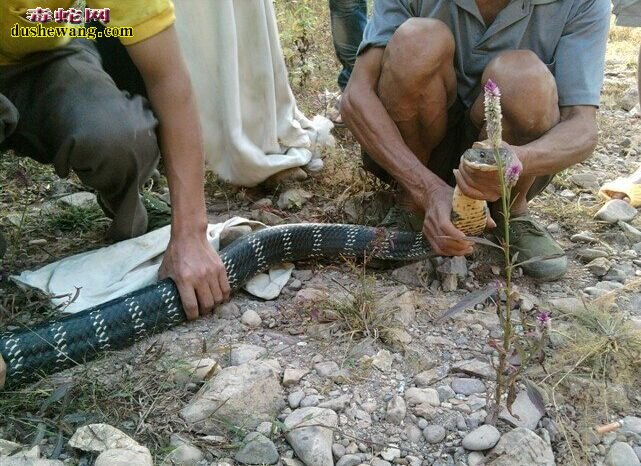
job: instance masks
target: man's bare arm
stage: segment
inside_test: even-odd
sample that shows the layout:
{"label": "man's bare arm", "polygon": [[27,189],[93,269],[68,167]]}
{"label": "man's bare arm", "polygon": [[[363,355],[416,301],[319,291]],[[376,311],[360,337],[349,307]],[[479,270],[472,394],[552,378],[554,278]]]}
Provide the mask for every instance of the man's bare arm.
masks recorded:
{"label": "man's bare arm", "polygon": [[400,132],[379,98],[376,92],[380,76],[384,49],[378,48],[371,48],[358,58],[341,103],[341,111],[343,119],[357,139],[373,159],[400,183],[410,195],[416,204],[423,207],[426,213],[424,232],[437,253],[445,255],[462,255],[470,253],[472,248],[469,242],[463,241],[464,235],[453,226],[450,220],[452,189],[440,178],[425,167],[405,143]]}
{"label": "man's bare arm", "polygon": [[555,174],[588,158],[594,150],[598,141],[598,129],[596,117],[597,107],[589,106],[561,107],[561,122],[540,138],[517,149],[518,156],[523,164],[523,174],[531,176],[538,176]]}
{"label": "man's bare arm", "polygon": [[175,280],[188,318],[195,318],[199,313],[209,313],[214,305],[221,302],[229,296],[229,286],[222,262],[206,240],[207,219],[204,197],[204,159],[201,129],[194,96],[188,72],[180,50],[174,26],[140,43],[127,47],[128,52],[143,77],[151,104],[159,121],[159,134],[161,153],[166,167],[172,202],[172,218],[171,239],[160,272],[161,276],[169,276]]}

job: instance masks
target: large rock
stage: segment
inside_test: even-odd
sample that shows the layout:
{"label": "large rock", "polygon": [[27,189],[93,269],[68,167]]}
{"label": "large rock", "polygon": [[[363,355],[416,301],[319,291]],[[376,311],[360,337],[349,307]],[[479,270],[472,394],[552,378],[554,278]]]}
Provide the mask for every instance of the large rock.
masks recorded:
{"label": "large rock", "polygon": [[614,442],[610,448],[606,456],[605,461],[605,466],[637,466],[641,465],[641,462],[633,449],[629,444],[622,442]]}
{"label": "large rock", "polygon": [[542,439],[532,431],[528,429],[519,427],[503,435],[496,446],[489,453],[487,466],[556,466],[553,453],[551,447]]}
{"label": "large rock", "polygon": [[57,460],[39,459],[18,457],[14,457],[0,456],[0,465],[5,466],[64,466],[64,462]]}
{"label": "large rock", "polygon": [[487,450],[495,446],[499,440],[501,436],[500,432],[493,426],[489,425],[483,425],[469,433],[463,438],[462,446],[466,449],[472,451],[480,451]]}
{"label": "large rock", "polygon": [[439,396],[437,390],[432,388],[418,388],[412,387],[407,389],[405,393],[405,400],[410,406],[417,405],[421,405],[425,404],[433,406],[440,406],[440,401]]}
{"label": "large rock", "polygon": [[485,384],[481,380],[473,378],[462,378],[456,377],[452,379],[451,386],[455,393],[465,395],[470,395],[478,393],[485,393],[486,389]]}
{"label": "large rock", "polygon": [[252,432],[245,437],[243,441],[243,445],[236,455],[235,460],[242,464],[251,465],[276,464],[279,459],[279,454],[277,449],[273,442],[263,435],[257,432]]}
{"label": "large rock", "polygon": [[338,415],[332,410],[314,407],[298,409],[290,414],[285,420],[286,438],[298,457],[308,466],[334,466],[332,453],[333,433],[338,424]]}
{"label": "large rock", "polygon": [[539,421],[545,413],[536,406],[531,400],[526,391],[521,391],[518,394],[511,408],[513,415],[511,415],[504,407],[500,414],[500,419],[501,419],[516,427],[524,427],[534,431]]}
{"label": "large rock", "polygon": [[626,222],[632,220],[637,214],[637,210],[624,200],[615,199],[609,201],[596,213],[595,217],[597,220],[601,220],[608,223],[616,223],[620,221]]}
{"label": "large rock", "polygon": [[17,451],[18,451],[22,448],[21,444],[6,440],[2,439],[0,439],[0,455],[5,455],[7,456],[12,454]]}
{"label": "large rock", "polygon": [[89,452],[101,452],[112,449],[134,450],[147,449],[127,435],[114,427],[107,424],[91,424],[78,428],[69,441],[68,445],[73,448]]}
{"label": "large rock", "polygon": [[212,430],[217,431],[221,429],[221,421],[252,430],[262,422],[275,418],[285,406],[283,393],[279,380],[278,372],[274,368],[274,361],[264,361],[251,361],[242,365],[225,368],[213,379],[206,382],[191,402],[180,411],[181,417],[196,430]]}
{"label": "large rock", "polygon": [[627,416],[622,419],[623,425],[620,432],[627,433],[631,433],[641,435],[641,417],[631,416]]}

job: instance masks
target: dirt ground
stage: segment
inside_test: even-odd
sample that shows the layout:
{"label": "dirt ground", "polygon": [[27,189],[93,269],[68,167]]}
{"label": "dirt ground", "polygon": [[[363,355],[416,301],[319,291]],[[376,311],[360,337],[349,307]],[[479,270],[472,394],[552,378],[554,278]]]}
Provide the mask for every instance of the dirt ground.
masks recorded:
{"label": "dirt ground", "polygon": [[[119,428],[150,449],[158,465],[169,452],[171,435],[179,433],[204,452],[208,461],[233,457],[246,432],[240,426],[228,426],[214,441],[191,429],[177,414],[202,385],[174,375],[181,365],[202,357],[211,357],[227,366],[233,346],[245,343],[263,348],[284,367],[305,368],[322,361],[333,361],[348,374],[340,382],[313,373],[287,392],[303,391],[306,396],[326,400],[349,394],[351,400],[334,440],[348,448],[353,443],[373,458],[392,443],[427,464],[467,464],[459,449],[462,432],[479,424],[482,410],[457,409],[458,402],[447,401],[433,417],[413,412],[402,427],[386,421],[386,407],[393,394],[402,393],[420,372],[435,369],[449,370],[464,361],[488,358],[488,339],[500,333],[493,303],[487,303],[442,324],[434,321],[447,308],[494,278],[498,258],[483,250],[467,261],[467,270],[456,291],[444,292],[431,263],[409,271],[369,270],[348,262],[298,264],[294,277],[277,300],[266,303],[239,292],[233,299],[230,314],[212,316],[149,339],[132,348],[18,391],[0,393],[0,438],[40,446],[46,455],[55,455],[67,464],[90,464],[90,458],[66,448],[66,442],[78,427],[93,422],[104,422]],[[558,175],[549,189],[531,204],[533,213],[565,247],[571,260],[567,277],[554,283],[537,283],[521,276],[516,283],[531,304],[528,311],[551,310],[554,330],[543,367],[531,367],[526,376],[545,392],[547,413],[539,425],[550,437],[558,464],[601,464],[612,442],[621,440],[616,433],[594,440],[589,429],[628,415],[641,415],[641,360],[639,356],[641,313],[641,237],[619,225],[604,224],[593,217],[603,203],[596,194],[599,183],[636,171],[641,159],[641,120],[628,114],[630,91],[635,85],[636,62],[641,31],[612,26],[602,106],[599,116],[600,142],[592,158]],[[7,277],[70,255],[102,246],[108,222],[96,208],[42,208],[53,199],[67,193],[86,190],[77,179],[59,180],[50,168],[10,153],[0,156],[0,226],[8,241],[8,252],[0,267],[0,329],[27,325],[58,314],[43,296],[17,288]],[[208,177],[207,200],[212,223],[236,215],[265,220],[265,211],[284,222],[360,222],[357,200],[370,196],[381,187],[359,169],[359,147],[346,129],[336,129],[336,147],[325,150],[325,170],[297,184],[272,188],[236,189]],[[327,113],[338,67],[332,47],[326,2],[276,0],[283,47],[298,105],[309,116]],[[281,192],[294,186],[314,195],[298,210],[256,209],[253,202],[268,197],[275,204]],[[454,426],[442,442],[414,441],[409,424],[424,428],[422,420]],[[587,248],[602,251],[617,275],[608,279],[595,276],[581,255]],[[373,358],[384,349],[393,353],[393,369],[384,372],[372,364],[363,364],[363,356]],[[411,295],[409,317],[398,320],[391,316],[389,301]],[[592,326],[582,321],[565,305],[585,301],[590,303]],[[257,311],[263,323],[257,328],[248,328],[238,317],[248,309]],[[293,454],[282,435],[272,437],[284,459]],[[630,227],[641,229],[641,216],[629,222]],[[147,188],[162,193],[163,181]],[[469,407],[470,398],[452,397]],[[624,437],[623,441],[641,447],[637,440]],[[438,384],[449,382],[452,376],[440,378]],[[485,380],[488,394],[494,382]]]}

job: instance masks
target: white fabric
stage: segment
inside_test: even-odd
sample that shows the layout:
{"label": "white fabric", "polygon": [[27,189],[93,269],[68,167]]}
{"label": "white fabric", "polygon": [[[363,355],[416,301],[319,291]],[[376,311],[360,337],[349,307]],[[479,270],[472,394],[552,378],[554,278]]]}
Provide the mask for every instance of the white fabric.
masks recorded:
{"label": "white fabric", "polygon": [[[53,305],[65,307],[64,312],[74,313],[119,297],[153,283],[157,280],[157,273],[170,238],[170,225],[138,237],[127,240],[102,248],[66,258],[33,271],[26,271],[19,275],[11,277],[18,284],[38,289],[51,296]],[[252,294],[263,299],[275,299],[289,279],[294,268],[292,264],[286,264],[254,277],[245,285],[245,289]],[[208,240],[214,249],[218,250],[220,236],[225,228],[241,225],[248,225],[255,229],[264,227],[263,224],[238,217],[235,217],[223,223],[209,225],[207,233]],[[69,304],[70,297],[74,297],[78,288],[76,300]]]}
{"label": "white fabric", "polygon": [[203,132],[207,166],[224,180],[237,185],[253,186],[262,182],[270,176],[286,169],[305,166],[313,170],[323,166],[319,157],[318,146],[333,143],[329,132],[333,126],[325,117],[316,117],[312,123],[298,111],[288,80],[288,76],[280,45],[272,0],[175,0],[177,31],[197,98]]}

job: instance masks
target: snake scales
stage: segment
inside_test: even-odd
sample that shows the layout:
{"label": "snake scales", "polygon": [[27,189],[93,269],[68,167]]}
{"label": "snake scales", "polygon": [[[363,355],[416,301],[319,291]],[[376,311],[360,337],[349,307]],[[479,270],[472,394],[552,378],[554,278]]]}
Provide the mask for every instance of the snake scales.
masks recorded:
{"label": "snake scales", "polygon": [[[103,352],[122,349],[147,336],[174,327],[186,320],[176,286],[169,278],[160,282],[106,303],[70,316],[43,322],[34,327],[0,333],[0,354],[7,367],[6,387],[16,387],[36,380],[45,375],[87,362]],[[221,251],[221,258],[226,270],[232,291],[237,290],[252,276],[278,263],[316,258],[335,259],[339,257],[369,257],[393,261],[416,261],[429,256],[430,247],[421,233],[391,231],[363,226],[332,224],[292,224],[263,229],[240,238]],[[453,204],[453,220],[466,234],[476,234],[484,229],[486,207],[484,202],[466,198],[456,189]],[[464,154],[463,159],[473,164],[486,162],[478,159],[478,151],[472,149]]]}

